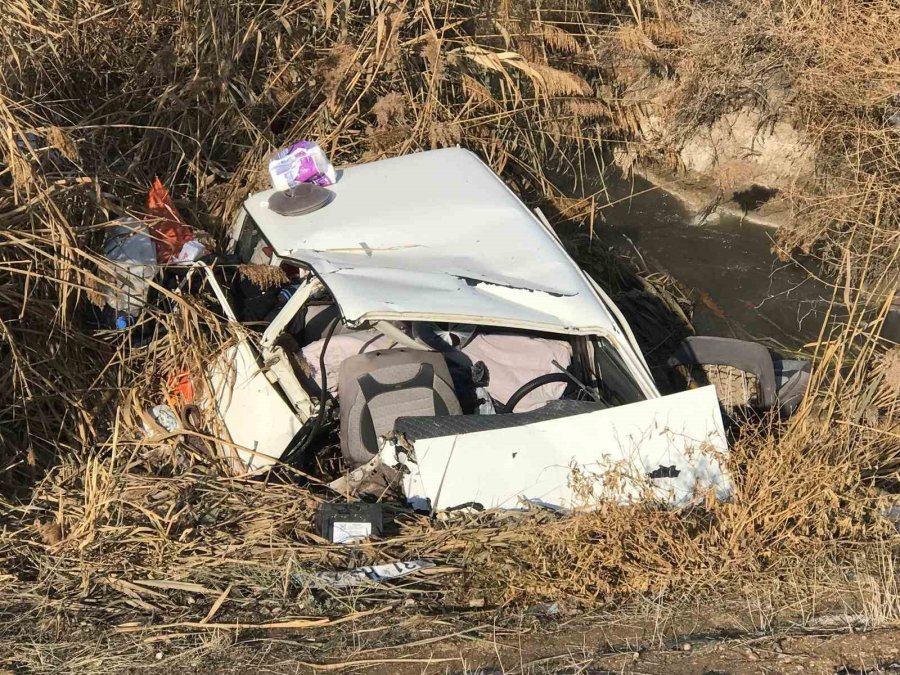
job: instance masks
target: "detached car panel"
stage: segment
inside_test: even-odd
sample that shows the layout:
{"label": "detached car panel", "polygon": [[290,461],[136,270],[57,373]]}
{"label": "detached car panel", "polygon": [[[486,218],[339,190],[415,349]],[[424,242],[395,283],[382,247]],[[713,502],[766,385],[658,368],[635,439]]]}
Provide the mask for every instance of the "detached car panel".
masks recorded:
{"label": "detached car panel", "polygon": [[398,439],[387,442],[380,456],[383,465],[402,468],[404,494],[422,510],[445,510],[474,504],[482,508],[520,508],[531,503],[558,508],[579,509],[595,507],[600,500],[635,501],[646,496],[671,505],[682,505],[698,494],[711,493],[720,498],[729,495],[732,485],[721,463],[728,449],[714,387],[706,387],[599,411],[594,404],[582,404],[581,411],[568,409],[559,402],[548,403],[543,409],[521,415],[535,420],[529,424],[503,426],[505,416],[496,416],[499,428],[478,430],[478,425],[431,423],[424,420],[400,420]]}
{"label": "detached car panel", "polygon": [[217,412],[227,431],[229,445],[223,446],[223,451],[230,460],[234,471],[241,473],[262,469],[275,463],[303,426],[303,421],[285,401],[274,385],[269,381],[260,366],[254,348],[245,340],[226,350],[221,358],[210,368],[209,376]]}

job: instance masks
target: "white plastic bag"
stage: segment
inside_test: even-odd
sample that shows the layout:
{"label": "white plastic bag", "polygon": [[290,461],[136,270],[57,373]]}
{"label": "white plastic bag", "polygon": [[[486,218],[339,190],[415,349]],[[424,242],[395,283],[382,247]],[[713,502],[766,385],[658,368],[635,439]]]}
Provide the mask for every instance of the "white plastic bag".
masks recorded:
{"label": "white plastic bag", "polygon": [[185,242],[180,252],[173,258],[172,262],[176,264],[190,263],[202,257],[208,253],[207,248],[200,242],[195,239]]}
{"label": "white plastic bag", "polygon": [[107,283],[104,293],[107,304],[117,311],[135,316],[146,302],[150,282],[155,276],[158,270],[155,245],[148,233],[146,224],[133,218],[125,217],[113,222],[119,223],[110,229],[103,248],[104,257],[113,264],[113,272],[100,272],[106,277]]}
{"label": "white plastic bag", "polygon": [[299,141],[286,148],[279,151],[270,160],[268,168],[272,185],[276,190],[288,190],[302,183],[311,183],[321,186],[333,185],[336,181],[336,172],[325,153],[317,144],[309,141]]}

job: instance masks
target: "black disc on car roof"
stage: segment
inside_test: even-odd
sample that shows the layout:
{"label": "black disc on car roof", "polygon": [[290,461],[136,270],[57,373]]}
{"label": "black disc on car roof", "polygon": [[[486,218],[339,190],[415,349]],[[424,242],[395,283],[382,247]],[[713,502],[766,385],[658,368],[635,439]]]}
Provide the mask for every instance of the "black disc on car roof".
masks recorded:
{"label": "black disc on car roof", "polygon": [[287,190],[276,192],[268,198],[269,209],[283,216],[297,216],[306,214],[317,210],[329,203],[335,194],[327,189],[313,184],[303,183]]}

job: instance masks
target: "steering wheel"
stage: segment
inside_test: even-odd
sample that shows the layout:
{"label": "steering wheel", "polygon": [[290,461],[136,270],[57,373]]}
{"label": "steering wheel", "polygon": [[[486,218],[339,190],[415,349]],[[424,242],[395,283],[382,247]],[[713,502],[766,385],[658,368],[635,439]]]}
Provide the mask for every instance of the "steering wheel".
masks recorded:
{"label": "steering wheel", "polygon": [[533,391],[544,385],[556,382],[563,382],[567,383],[571,382],[571,378],[567,373],[558,372],[541,375],[527,382],[514,392],[505,405],[500,406],[502,413],[512,413],[523,398]]}

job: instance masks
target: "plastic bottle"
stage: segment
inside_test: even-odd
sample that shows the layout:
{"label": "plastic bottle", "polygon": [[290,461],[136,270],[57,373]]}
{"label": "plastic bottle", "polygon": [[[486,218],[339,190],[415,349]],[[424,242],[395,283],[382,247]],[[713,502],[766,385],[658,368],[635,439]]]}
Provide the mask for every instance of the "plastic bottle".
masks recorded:
{"label": "plastic bottle", "polygon": [[156,262],[156,248],[153,241],[147,232],[147,224],[128,217],[115,221],[116,225],[110,229],[103,250],[104,256],[111,265],[101,270],[106,286],[103,290],[107,304],[120,314],[135,316],[145,304],[149,289],[150,282],[155,276],[158,270]]}

